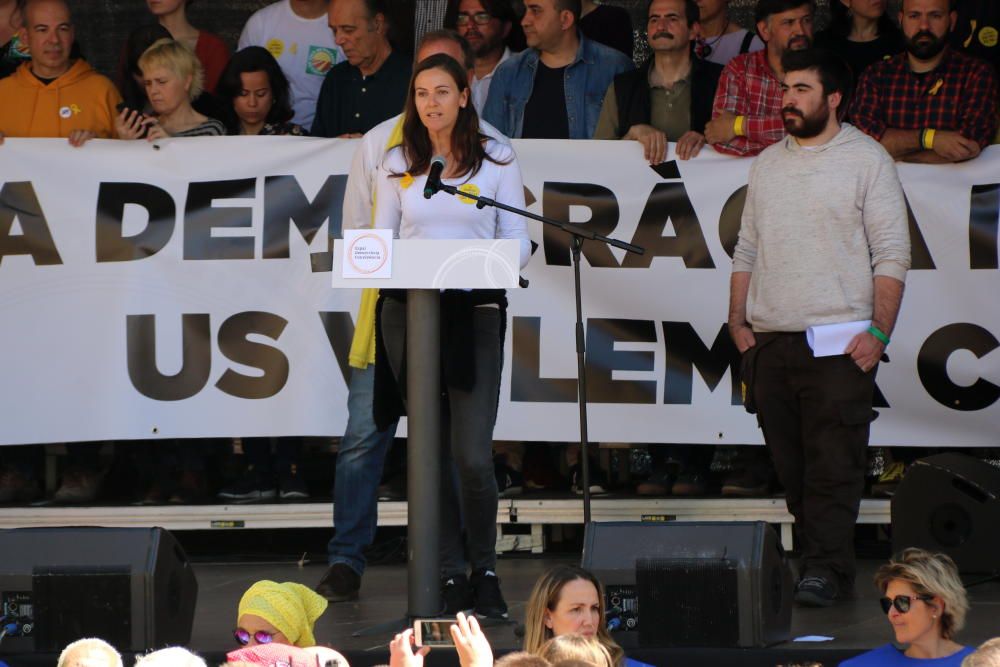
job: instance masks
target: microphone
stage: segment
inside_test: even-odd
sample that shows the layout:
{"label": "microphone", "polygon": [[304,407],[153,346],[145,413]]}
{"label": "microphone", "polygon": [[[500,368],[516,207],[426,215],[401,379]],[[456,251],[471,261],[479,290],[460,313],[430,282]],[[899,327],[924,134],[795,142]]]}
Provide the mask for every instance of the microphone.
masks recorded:
{"label": "microphone", "polygon": [[423,193],[424,199],[430,199],[434,194],[440,190],[441,184],[441,175],[445,169],[446,161],[444,157],[439,155],[432,158],[428,175]]}

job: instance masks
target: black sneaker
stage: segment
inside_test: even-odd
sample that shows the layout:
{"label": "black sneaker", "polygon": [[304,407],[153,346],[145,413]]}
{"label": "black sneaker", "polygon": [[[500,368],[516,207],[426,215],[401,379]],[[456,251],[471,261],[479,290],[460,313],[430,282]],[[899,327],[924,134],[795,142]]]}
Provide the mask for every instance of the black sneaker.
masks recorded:
{"label": "black sneaker", "polygon": [[254,502],[276,498],[277,490],[273,482],[269,483],[262,479],[262,475],[250,467],[244,475],[233,483],[219,491],[217,495],[221,500],[244,502]]}
{"label": "black sneaker", "polygon": [[524,481],[522,473],[503,463],[494,463],[495,475],[498,488],[499,497],[508,497],[519,496],[523,493]]}
{"label": "black sneaker", "polygon": [[345,563],[335,563],[329,566],[322,579],[315,589],[317,593],[331,602],[338,602],[358,599],[361,580],[361,576]]}
{"label": "black sneaker", "polygon": [[453,616],[460,612],[468,613],[473,608],[473,604],[468,579],[463,575],[457,575],[443,579],[441,584],[443,613],[446,616]]}
{"label": "black sneaker", "polygon": [[826,578],[815,576],[806,576],[799,581],[794,597],[795,601],[801,605],[809,607],[828,607],[833,605],[837,597],[836,587]]}
{"label": "black sneaker", "polygon": [[481,618],[508,619],[508,608],[501,591],[499,578],[493,570],[482,570],[473,573],[471,581],[474,603],[474,611],[477,617]]}
{"label": "black sneaker", "polygon": [[297,469],[297,466],[293,464],[287,473],[283,474],[279,480],[280,496],[281,500],[304,500],[309,498],[310,494],[304,479]]}
{"label": "black sneaker", "polygon": [[[588,469],[589,477],[589,486],[591,495],[602,495],[607,494],[607,478],[604,472],[595,461],[591,461]],[[578,495],[583,495],[582,476],[582,470],[579,463],[574,465],[570,469],[572,483],[571,484],[572,492]]]}

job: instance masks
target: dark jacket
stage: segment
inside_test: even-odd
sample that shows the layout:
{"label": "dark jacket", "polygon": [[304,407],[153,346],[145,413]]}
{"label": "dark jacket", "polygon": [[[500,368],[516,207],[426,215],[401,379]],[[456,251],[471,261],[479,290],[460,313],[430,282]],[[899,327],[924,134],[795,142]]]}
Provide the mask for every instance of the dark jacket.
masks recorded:
{"label": "dark jacket", "polygon": [[[617,135],[623,137],[634,124],[650,124],[650,115],[651,101],[649,83],[649,71],[655,59],[651,58],[638,69],[618,74],[614,80],[619,123]],[[707,122],[711,120],[713,103],[718,81],[723,70],[723,66],[691,56],[691,130],[703,133]]]}

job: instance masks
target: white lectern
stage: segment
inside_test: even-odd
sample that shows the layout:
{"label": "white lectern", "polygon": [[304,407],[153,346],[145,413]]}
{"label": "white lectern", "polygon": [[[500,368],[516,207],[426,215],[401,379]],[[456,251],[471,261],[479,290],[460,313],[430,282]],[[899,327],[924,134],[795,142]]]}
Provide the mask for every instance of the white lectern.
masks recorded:
{"label": "white lectern", "polygon": [[[384,265],[371,256],[382,250],[377,239],[361,251],[341,239],[334,244],[333,288],[407,289],[407,341],[408,489],[408,598],[407,625],[415,618],[436,617],[440,612],[439,536],[440,532],[439,498],[440,398],[439,295],[441,289],[484,289],[517,288],[519,284],[519,241],[510,239],[482,240],[394,240],[388,255],[391,262],[390,277],[372,278],[364,272],[385,271]],[[345,252],[348,256],[348,273],[353,277],[345,277]],[[353,252],[365,261],[351,262]]]}

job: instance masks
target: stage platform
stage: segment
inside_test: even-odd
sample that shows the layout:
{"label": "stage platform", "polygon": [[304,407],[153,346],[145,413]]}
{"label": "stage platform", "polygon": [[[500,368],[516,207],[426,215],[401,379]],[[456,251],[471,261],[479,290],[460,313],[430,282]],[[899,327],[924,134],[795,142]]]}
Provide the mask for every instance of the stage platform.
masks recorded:
{"label": "stage platform", "polygon": [[[659,667],[744,666],[769,666],[816,661],[830,667],[859,652],[884,644],[892,635],[871,583],[872,576],[881,561],[861,561],[855,595],[830,609],[794,609],[792,636],[819,635],[834,638],[824,643],[788,642],[765,649],[684,648],[640,649],[629,650],[629,655]],[[324,563],[263,563],[245,564],[201,562],[194,565],[200,589],[190,647],[205,657],[210,666],[221,664],[226,651],[234,648],[231,632],[235,624],[237,604],[242,592],[256,580],[296,581],[313,587],[326,569]],[[388,635],[356,638],[351,635],[357,630],[396,619],[405,614],[406,569],[404,565],[371,566],[364,579],[361,598],[357,602],[332,604],[318,622],[315,635],[320,643],[328,644],[345,654],[353,667],[386,664]],[[537,577],[551,565],[569,560],[546,557],[502,557],[498,566],[512,621],[523,621],[525,602]],[[1000,633],[1000,580],[972,584],[969,590],[972,606],[965,630],[957,637],[961,643],[975,645]],[[487,633],[497,653],[520,648],[514,624],[488,628]],[[54,656],[3,656],[0,650],[0,657],[13,667],[55,664]],[[430,667],[458,667],[454,654],[442,649],[434,652]]]}
{"label": "stage platform", "polygon": [[[330,528],[332,516],[332,501],[318,502],[136,506],[93,505],[87,506],[60,506],[47,502],[25,507],[6,507],[0,514],[0,528],[71,526],[138,527],[158,526],[173,531],[247,529]],[[697,497],[691,498],[608,495],[594,498],[592,502],[593,521],[644,521],[654,517],[659,520],[706,521],[766,521],[779,530],[783,547],[789,551],[794,549],[792,534],[793,517],[788,513],[783,495],[754,498]],[[538,555],[545,550],[544,525],[582,525],[583,509],[579,497],[531,494],[517,498],[500,498],[497,519],[501,534],[498,551],[530,551]],[[867,497],[861,501],[858,524],[890,524],[890,500]],[[378,502],[378,527],[406,526],[408,521],[407,502]],[[516,524],[530,531],[517,533],[510,528]]]}

